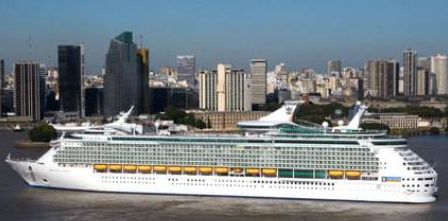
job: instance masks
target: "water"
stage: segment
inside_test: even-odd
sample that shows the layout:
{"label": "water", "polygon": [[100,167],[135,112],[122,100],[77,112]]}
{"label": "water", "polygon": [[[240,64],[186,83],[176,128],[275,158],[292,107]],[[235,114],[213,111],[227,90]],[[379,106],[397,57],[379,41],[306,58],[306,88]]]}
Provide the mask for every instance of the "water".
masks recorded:
{"label": "water", "polygon": [[[27,186],[4,162],[0,162],[0,220],[98,220],[161,220],[165,221],[176,220],[274,220],[380,220],[404,220],[408,221],[425,220],[447,220],[448,214],[448,163],[446,159],[448,155],[448,136],[422,136],[409,139],[410,147],[427,160],[436,162],[436,169],[439,174],[439,198],[436,202],[427,204],[404,204],[303,200],[286,200],[213,197],[206,197],[155,195],[125,194],[114,194],[34,188]],[[9,131],[0,131],[0,157],[4,158],[7,154],[39,156],[43,150],[17,150],[13,148],[14,141],[26,138],[26,133],[16,133]]]}

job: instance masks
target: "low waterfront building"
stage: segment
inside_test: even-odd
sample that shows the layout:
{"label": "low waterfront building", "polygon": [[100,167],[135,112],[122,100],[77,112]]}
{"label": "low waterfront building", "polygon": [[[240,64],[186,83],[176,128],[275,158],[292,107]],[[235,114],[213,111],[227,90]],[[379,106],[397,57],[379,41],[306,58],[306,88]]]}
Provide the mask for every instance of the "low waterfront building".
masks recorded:
{"label": "low waterfront building", "polygon": [[389,128],[394,129],[417,129],[419,120],[419,116],[417,115],[413,115],[396,113],[393,113],[389,114],[383,114],[379,115],[380,123],[388,126]]}

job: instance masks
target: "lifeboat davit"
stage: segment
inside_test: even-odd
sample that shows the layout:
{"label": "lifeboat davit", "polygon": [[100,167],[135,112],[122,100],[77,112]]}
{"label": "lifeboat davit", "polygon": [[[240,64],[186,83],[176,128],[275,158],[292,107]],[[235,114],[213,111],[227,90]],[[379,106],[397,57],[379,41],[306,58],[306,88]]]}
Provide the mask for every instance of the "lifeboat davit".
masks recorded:
{"label": "lifeboat davit", "polygon": [[138,167],[138,171],[141,173],[150,173],[152,171],[152,167],[148,165],[139,165]]}
{"label": "lifeboat davit", "polygon": [[231,168],[231,172],[238,174],[243,173],[244,170],[241,168]]}

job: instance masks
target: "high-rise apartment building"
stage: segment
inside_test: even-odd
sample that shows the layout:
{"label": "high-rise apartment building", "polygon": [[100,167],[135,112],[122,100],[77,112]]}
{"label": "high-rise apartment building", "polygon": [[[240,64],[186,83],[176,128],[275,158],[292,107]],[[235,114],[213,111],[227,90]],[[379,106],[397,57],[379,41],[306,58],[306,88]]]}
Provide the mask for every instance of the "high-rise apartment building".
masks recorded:
{"label": "high-rise apartment building", "polygon": [[267,60],[263,59],[252,59],[250,63],[251,84],[252,92],[252,104],[254,107],[258,107],[261,105],[266,104],[267,84]]}
{"label": "high-rise apartment building", "polygon": [[420,96],[429,95],[430,93],[430,72],[426,69],[422,67],[419,67],[417,70],[417,80],[416,95]]}
{"label": "high-rise apartment building", "polygon": [[395,96],[398,94],[399,72],[399,63],[394,60],[373,60],[368,62],[366,66],[366,70],[368,75],[369,89],[369,94],[374,97],[380,97],[385,98],[391,96]]}
{"label": "high-rise apartment building", "polygon": [[218,102],[217,85],[217,71],[200,70],[199,75],[199,108],[211,111],[217,111],[218,109],[217,100]]}
{"label": "high-rise apartment building", "polygon": [[138,92],[140,103],[141,110],[138,112],[143,113],[149,113],[150,111],[150,97],[149,92],[150,94],[149,85],[149,50],[145,48],[139,48],[137,52],[138,62],[138,72],[139,92]]}
{"label": "high-rise apartment building", "polygon": [[420,57],[418,58],[417,59],[417,68],[421,68],[425,69],[429,71],[431,70],[431,58],[429,57]]}
{"label": "high-rise apartment building", "polygon": [[403,91],[405,96],[415,96],[416,94],[417,78],[416,79],[417,71],[417,53],[415,50],[409,49],[405,49],[403,53],[403,63],[404,87],[404,91]]}
{"label": "high-rise apartment building", "polygon": [[327,74],[330,74],[334,72],[341,73],[341,65],[342,67],[341,62],[340,60],[329,60],[327,66]]}
{"label": "high-rise apartment building", "polygon": [[131,106],[135,106],[135,114],[137,114],[140,109],[138,92],[140,83],[138,81],[139,79],[137,71],[137,46],[134,44],[133,39],[132,32],[124,32],[112,40],[111,41],[106,57],[106,71],[104,79],[104,113],[108,116],[114,115],[122,111],[128,110]]}
{"label": "high-rise apartment building", "polygon": [[431,58],[431,72],[435,74],[435,90],[436,94],[440,95],[447,94],[448,92],[448,59],[446,55],[442,55],[438,54],[439,55],[433,56]]}
{"label": "high-rise apartment building", "polygon": [[202,70],[199,74],[199,108],[214,111],[251,111],[251,100],[250,75],[244,72],[244,70],[233,70],[230,65],[222,64],[218,64],[217,70],[210,71]]}
{"label": "high-rise apartment building", "polygon": [[60,99],[59,97],[60,102],[61,110],[67,112],[77,113],[79,117],[85,117],[85,100],[83,83],[85,66],[84,63],[84,50],[82,45],[59,45],[58,48],[58,80]]}
{"label": "high-rise apartment building", "polygon": [[23,62],[15,63],[14,67],[15,87],[15,100],[14,104],[17,116],[27,116],[34,120],[38,120],[41,118],[40,95],[40,64],[36,62],[30,62]]}
{"label": "high-rise apartment building", "polygon": [[177,71],[177,75],[178,81],[186,81],[189,86],[191,87],[195,87],[195,80],[196,64],[195,57],[192,55],[180,55],[176,57]]}

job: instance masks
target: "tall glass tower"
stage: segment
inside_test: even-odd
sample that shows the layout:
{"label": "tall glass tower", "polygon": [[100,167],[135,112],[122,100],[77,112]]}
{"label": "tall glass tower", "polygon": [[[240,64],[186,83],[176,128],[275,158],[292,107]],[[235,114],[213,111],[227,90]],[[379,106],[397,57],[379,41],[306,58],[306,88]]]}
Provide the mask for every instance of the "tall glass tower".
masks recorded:
{"label": "tall glass tower", "polygon": [[65,112],[77,112],[79,117],[84,117],[84,91],[83,87],[84,67],[84,51],[82,45],[59,45],[58,48],[58,70],[59,76],[58,81],[59,85],[60,97],[61,110]]}
{"label": "tall glass tower", "polygon": [[109,116],[114,115],[122,111],[128,110],[131,106],[135,106],[135,110],[141,110],[139,103],[139,80],[137,64],[137,47],[133,40],[132,32],[124,32],[112,40],[111,41],[106,57],[106,71],[104,81],[104,115]]}

